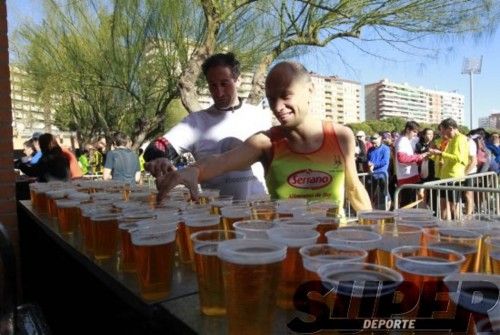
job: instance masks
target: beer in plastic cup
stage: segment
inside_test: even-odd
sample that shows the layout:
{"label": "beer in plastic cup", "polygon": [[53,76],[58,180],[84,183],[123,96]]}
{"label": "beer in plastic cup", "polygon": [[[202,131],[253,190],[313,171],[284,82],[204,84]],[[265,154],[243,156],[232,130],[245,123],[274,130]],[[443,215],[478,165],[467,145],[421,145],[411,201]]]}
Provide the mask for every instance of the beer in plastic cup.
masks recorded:
{"label": "beer in plastic cup", "polygon": [[119,214],[108,213],[110,214],[95,214],[90,217],[93,242],[93,251],[94,259],[98,261],[113,258],[116,254],[117,250],[118,232],[118,220]]}
{"label": "beer in plastic cup", "polygon": [[78,207],[80,202],[72,200],[67,200],[63,199],[56,201],[59,232],[62,236],[72,236],[78,227]]}
{"label": "beer in plastic cup", "polygon": [[132,231],[132,242],[134,246],[136,261],[137,276],[141,295],[145,300],[162,300],[168,297],[171,287],[171,283],[174,264],[175,244],[176,225],[169,224],[150,226]]}
{"label": "beer in plastic cup", "polygon": [[230,206],[222,207],[221,210],[222,224],[221,229],[228,230],[233,230],[233,224],[238,221],[247,220],[251,219],[251,209],[247,206],[242,205],[238,206]]}
{"label": "beer in plastic cup", "polygon": [[366,211],[360,211],[357,213],[358,219],[359,224],[364,225],[368,225],[388,223],[392,223],[395,221],[396,213],[390,211],[374,210],[368,210]]}
{"label": "beer in plastic cup", "polygon": [[404,310],[411,310],[414,315],[418,314],[420,306],[425,306],[434,302],[436,292],[442,291],[444,277],[451,274],[459,272],[461,267],[465,260],[463,255],[452,250],[429,246],[428,247],[416,246],[403,246],[393,249],[391,253],[394,259],[395,267],[403,276],[405,281],[412,282],[419,291],[419,302],[417,307],[413,306],[403,306]]}
{"label": "beer in plastic cup", "polygon": [[281,272],[282,264],[286,256],[286,246],[278,244],[268,240],[253,239],[255,240],[238,239],[221,242],[218,247],[218,256],[222,261],[222,266],[226,303],[228,326],[228,334],[243,335],[266,335],[272,333],[278,285]]}
{"label": "beer in plastic cup", "polygon": [[277,226],[273,221],[261,220],[244,220],[233,223],[233,226],[235,231],[245,234],[245,238],[250,239],[269,239],[267,232],[268,230],[276,227]]}
{"label": "beer in plastic cup", "polygon": [[374,231],[381,235],[382,239],[377,250],[377,264],[392,268],[394,268],[393,260],[391,254],[392,249],[400,246],[409,245],[420,245],[422,239],[423,229],[417,226],[404,224],[388,223],[374,226]]}
{"label": "beer in plastic cup", "polygon": [[299,252],[302,257],[303,266],[305,270],[305,280],[307,281],[320,280],[317,271],[320,266],[331,263],[358,262],[363,262],[366,260],[368,253],[364,250],[359,248],[344,246],[335,247],[328,244],[314,244],[299,248]]}
{"label": "beer in plastic cup", "polygon": [[202,313],[209,316],[226,315],[226,306],[225,302],[221,260],[217,257],[217,247],[222,241],[239,238],[244,238],[244,234],[232,231],[216,230],[208,230],[195,233],[191,236],[194,245],[195,255],[195,260],[198,283],[199,290],[200,308]]}
{"label": "beer in plastic cup", "polygon": [[270,240],[287,246],[287,254],[283,264],[280,282],[278,289],[278,295],[277,302],[278,306],[284,309],[293,309],[293,297],[300,284],[305,281],[305,272],[299,250],[303,246],[315,244],[319,236],[317,231],[308,229],[290,228],[274,228],[267,231]]}
{"label": "beer in plastic cup", "polygon": [[337,229],[339,230],[330,231],[325,234],[327,238],[329,244],[337,247],[340,246],[350,246],[359,248],[364,250],[368,252],[367,263],[376,263],[377,257],[377,250],[379,247],[383,237],[379,234],[371,231],[358,230],[350,229]]}
{"label": "beer in plastic cup", "polygon": [[462,265],[461,272],[479,272],[481,262],[480,247],[482,236],[480,233],[458,228],[436,228],[435,231],[425,233],[429,246],[453,250],[461,254],[466,258]]}

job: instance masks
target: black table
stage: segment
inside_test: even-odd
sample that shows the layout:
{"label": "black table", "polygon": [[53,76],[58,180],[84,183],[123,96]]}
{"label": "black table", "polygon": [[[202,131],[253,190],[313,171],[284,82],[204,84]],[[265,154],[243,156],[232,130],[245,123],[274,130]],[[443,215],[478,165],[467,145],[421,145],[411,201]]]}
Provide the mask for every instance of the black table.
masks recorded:
{"label": "black table", "polygon": [[[55,220],[33,209],[30,201],[19,201],[18,207],[21,255],[22,284],[25,301],[38,303],[42,308],[50,326],[55,334],[221,334],[227,333],[227,324],[224,317],[207,317],[200,314],[196,277],[190,266],[176,263],[170,296],[164,301],[144,301],[139,294],[135,274],[120,273],[116,268],[116,259],[99,264],[82,252],[80,247],[81,243],[77,238],[65,238],[58,233]],[[277,310],[274,334],[291,334],[286,325],[299,312],[289,313]]]}

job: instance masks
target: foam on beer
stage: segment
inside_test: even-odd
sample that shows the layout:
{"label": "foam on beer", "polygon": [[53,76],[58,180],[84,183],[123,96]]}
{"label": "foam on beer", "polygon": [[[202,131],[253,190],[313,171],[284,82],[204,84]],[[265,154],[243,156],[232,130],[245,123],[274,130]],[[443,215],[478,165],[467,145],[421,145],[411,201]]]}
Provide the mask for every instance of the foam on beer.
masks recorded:
{"label": "foam on beer", "polygon": [[192,227],[202,227],[209,226],[218,225],[220,221],[220,215],[208,215],[204,216],[201,215],[197,216],[184,216],[184,221],[187,226]]}
{"label": "foam on beer", "polygon": [[397,224],[387,223],[389,224],[380,225],[374,228],[375,232],[381,234],[382,238],[381,242],[378,248],[379,249],[389,252],[393,249],[400,246],[409,245],[419,245],[422,235],[423,231],[420,227],[412,225],[402,224]]}
{"label": "foam on beer", "polygon": [[373,264],[356,262],[346,262],[342,263],[333,263],[322,265],[317,271],[322,281],[332,283],[335,290],[339,293],[358,297],[363,296],[376,296],[382,294],[386,294],[395,290],[403,281],[403,276],[398,272],[387,267]]}
{"label": "foam on beer", "polygon": [[316,228],[320,223],[320,222],[312,218],[300,218],[294,217],[292,218],[280,218],[273,220],[278,226],[279,227],[291,227],[295,228],[312,229],[310,230],[316,229]]}
{"label": "foam on beer", "polygon": [[246,206],[227,206],[221,208],[221,215],[224,217],[229,218],[233,218],[250,217],[251,213],[251,211],[250,207]]}
{"label": "foam on beer", "polygon": [[330,263],[355,262],[364,262],[367,256],[367,252],[359,248],[344,246],[336,247],[326,244],[315,244],[311,245],[300,247],[299,253],[301,254],[304,268],[309,271],[316,273],[320,266]]}
{"label": "foam on beer", "polygon": [[273,241],[287,245],[289,247],[296,248],[301,247],[307,245],[315,244],[317,240],[320,235],[318,231],[308,229],[294,228],[283,228],[280,227],[267,230],[267,233],[270,239]]}
{"label": "foam on beer", "polygon": [[253,239],[257,238],[258,239],[268,239],[267,230],[276,227],[275,223],[271,221],[261,220],[241,220],[243,221],[238,221],[233,224],[234,229],[239,232],[245,233],[246,238]]}
{"label": "foam on beer", "polygon": [[171,225],[158,225],[154,226],[148,226],[144,228],[140,228],[131,232],[132,243],[137,246],[151,246],[165,244],[170,243],[174,241],[176,236],[176,228]]}
{"label": "foam on beer", "polygon": [[67,194],[68,199],[80,201],[80,202],[85,201],[89,201],[90,199],[90,195],[88,194],[83,193],[79,192],[72,192]]}
{"label": "foam on beer", "polygon": [[330,231],[325,234],[328,240],[328,243],[336,246],[343,245],[352,246],[356,246],[365,250],[372,250],[378,248],[381,242],[382,238],[380,234],[370,231],[359,230],[351,229],[342,229],[338,230]]}
{"label": "foam on beer", "polygon": [[225,261],[242,265],[259,265],[279,262],[285,260],[287,248],[285,245],[267,240],[262,240],[256,239],[252,240],[242,239],[235,239],[222,242],[218,245],[217,253],[218,257]]}
{"label": "foam on beer", "polygon": [[77,207],[81,204],[80,203],[79,201],[63,199],[64,200],[56,200],[56,206],[59,208],[70,208]]}

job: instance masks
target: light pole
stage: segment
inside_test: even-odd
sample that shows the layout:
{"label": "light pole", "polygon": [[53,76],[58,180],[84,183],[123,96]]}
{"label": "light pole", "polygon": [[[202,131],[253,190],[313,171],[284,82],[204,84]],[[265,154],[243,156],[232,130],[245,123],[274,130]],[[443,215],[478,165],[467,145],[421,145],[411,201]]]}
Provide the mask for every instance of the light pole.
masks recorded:
{"label": "light pole", "polygon": [[462,70],[462,74],[469,74],[470,82],[470,130],[474,129],[473,128],[473,74],[481,74],[482,61],[483,55],[477,58],[468,57],[464,59]]}

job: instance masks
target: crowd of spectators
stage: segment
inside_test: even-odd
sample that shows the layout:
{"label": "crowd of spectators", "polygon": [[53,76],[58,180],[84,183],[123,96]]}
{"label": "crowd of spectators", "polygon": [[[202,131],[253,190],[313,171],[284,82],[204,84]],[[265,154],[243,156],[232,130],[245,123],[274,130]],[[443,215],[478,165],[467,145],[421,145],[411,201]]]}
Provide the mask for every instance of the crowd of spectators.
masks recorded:
{"label": "crowd of spectators", "polygon": [[[442,179],[457,178],[489,171],[500,173],[500,136],[498,132],[487,133],[483,128],[474,129],[466,135],[459,132],[457,123],[452,119],[446,119],[439,124],[437,132],[430,128],[421,129],[416,121],[408,121],[400,133],[388,131],[368,134],[362,131],[356,132],[355,151],[357,172],[366,174],[365,185],[371,197],[375,209],[392,209],[395,190],[400,185],[423,183]],[[61,180],[68,180],[86,175],[104,175],[108,179],[139,181],[140,173],[144,171],[144,160],[142,152],[136,153],[130,149],[130,139],[118,131],[113,138],[112,150],[106,154],[106,139],[101,138],[93,144],[87,144],[84,148],[76,150],[76,154],[58,143],[56,136],[36,132],[28,141],[24,142],[24,157],[16,161],[16,167],[27,175],[35,177],[40,181]],[[429,202],[429,196],[425,191],[401,190],[399,207],[413,205],[418,202]],[[457,198],[443,193],[441,200],[441,217],[452,218],[458,216],[456,207],[452,202]],[[474,200],[472,192],[464,192],[465,214],[472,214],[474,209]],[[468,179],[465,186],[481,186],[472,184]],[[436,208],[435,202],[432,207]]]}
{"label": "crowd of spectators", "polygon": [[[457,178],[489,171],[500,173],[500,138],[498,132],[487,133],[483,128],[474,129],[467,134],[460,134],[456,121],[450,118],[444,120],[440,123],[436,132],[430,128],[421,129],[419,124],[414,121],[408,121],[400,133],[386,131],[372,134],[366,134],[362,131],[356,132],[356,163],[359,173],[367,173],[366,186],[374,203],[374,207],[381,209],[390,209],[395,190],[399,186],[406,184],[416,184],[442,179]],[[407,189],[401,191],[399,206],[410,206],[421,201],[429,201],[428,196],[425,192]],[[456,216],[456,207],[451,202],[452,196],[443,196],[442,211],[441,216],[450,218]],[[467,214],[472,214],[474,203],[472,192],[465,192],[464,197]],[[465,186],[472,186],[469,181]]]}

